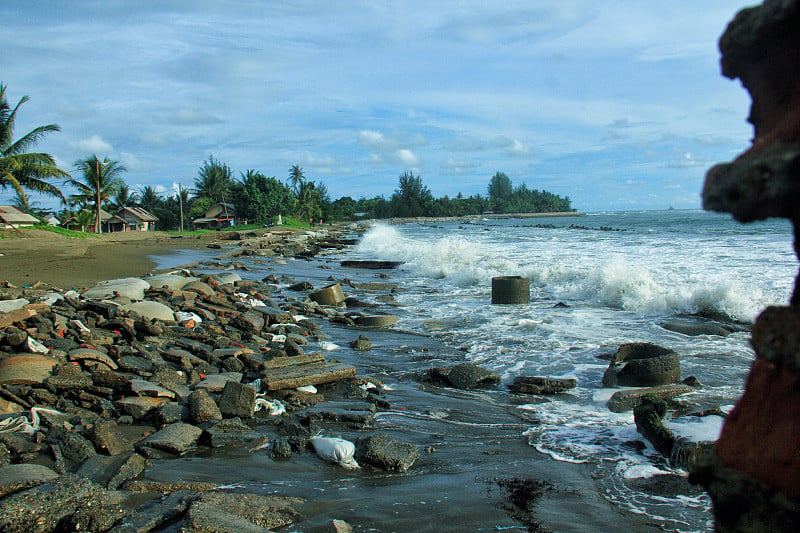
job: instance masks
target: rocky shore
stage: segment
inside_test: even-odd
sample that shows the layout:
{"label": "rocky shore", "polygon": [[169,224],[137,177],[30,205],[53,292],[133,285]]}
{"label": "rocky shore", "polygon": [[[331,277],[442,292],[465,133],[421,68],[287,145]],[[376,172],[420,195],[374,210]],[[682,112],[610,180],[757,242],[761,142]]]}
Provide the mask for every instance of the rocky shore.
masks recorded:
{"label": "rocky shore", "polygon": [[[556,472],[546,459],[533,459],[522,433],[526,425],[517,414],[498,409],[512,393],[525,402],[575,388],[575,380],[520,376],[504,391],[496,374],[447,354],[432,353],[436,344],[420,338],[418,349],[406,345],[417,336],[392,328],[398,317],[390,313],[398,287],[386,278],[396,264],[366,261],[342,261],[342,267],[357,268],[379,281],[360,282],[330,276],[321,283],[271,274],[261,279],[241,279],[254,260],[287,265],[287,271],[301,271],[304,263],[325,269],[325,263],[306,261],[356,242],[339,227],[313,232],[224,233],[205,247],[215,258],[154,275],[110,280],[76,292],[41,283],[19,288],[6,281],[0,291],[0,531],[263,531],[295,524],[305,531],[348,531],[352,527],[303,491],[282,494],[248,490],[248,486],[187,478],[181,458],[231,453],[265,457],[275,465],[299,464],[298,468],[360,469],[390,475],[437,476],[443,468],[480,472],[509,499],[490,510],[474,509],[487,523],[539,527],[533,505],[548,496],[555,512],[587,506],[584,494],[559,492],[553,482],[575,471]],[[629,345],[611,358],[605,381],[641,388],[620,390],[608,403],[612,412],[630,411],[645,399],[657,402],[656,416],[636,412],[637,426],[669,456],[680,452],[692,463],[700,451],[678,442],[660,425],[664,410],[674,396],[693,391],[698,383],[678,384],[677,355],[649,345]],[[432,441],[447,442],[447,452],[386,424],[375,430],[378,418],[400,416],[409,409],[426,414],[417,424],[451,424],[448,436],[431,433]],[[336,348],[323,330],[338,327],[336,342],[349,344],[351,354],[370,353],[376,338],[384,351],[360,367],[323,354]],[[424,354],[418,370],[391,369],[386,350],[418,350]],[[402,381],[410,374],[418,385],[390,392],[382,382],[387,374]],[[620,525],[626,520],[596,509],[593,524]],[[146,473],[171,471],[176,472],[157,481]],[[469,516],[460,506],[447,505],[448,512]],[[437,394],[444,408],[434,408],[429,391]],[[474,505],[474,494],[464,491],[465,505]],[[459,409],[469,417],[460,430]],[[509,511],[506,519],[497,514],[498,508]],[[371,293],[369,301],[353,295]]]}
{"label": "rocky shore", "polygon": [[[291,286],[291,296],[277,291],[278,278],[247,282],[233,272],[196,276],[184,269],[169,274],[112,280],[82,292],[66,291],[40,283],[22,289],[4,282],[0,304],[0,531],[149,531],[175,523],[183,531],[261,531],[286,525],[298,519],[303,500],[222,490],[212,483],[158,483],[139,480],[148,462],[173,457],[201,447],[243,446],[251,450],[266,449],[276,461],[313,448],[323,460],[344,462],[338,443],[321,435],[322,424],[366,427],[386,402],[379,380],[356,376],[356,369],[304,348],[319,335],[318,318],[353,324],[370,315],[346,310],[344,300],[325,301],[335,284],[314,292],[307,282]],[[307,255],[345,244],[323,230],[317,233],[225,234],[239,245],[204,267],[239,268],[234,258],[244,255]],[[357,441],[348,459],[377,468],[403,472],[415,462],[419,450],[381,433],[367,433]],[[353,340],[355,349],[369,349],[369,340],[362,334]],[[349,529],[345,523],[330,524],[337,532]]]}

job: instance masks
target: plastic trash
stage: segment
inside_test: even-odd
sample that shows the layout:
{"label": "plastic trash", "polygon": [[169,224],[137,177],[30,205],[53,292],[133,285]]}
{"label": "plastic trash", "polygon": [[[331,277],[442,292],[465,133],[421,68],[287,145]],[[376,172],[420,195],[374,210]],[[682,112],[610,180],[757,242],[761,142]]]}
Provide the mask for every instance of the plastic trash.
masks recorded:
{"label": "plastic trash", "polygon": [[317,392],[317,388],[313,385],[308,385],[304,386],[296,387],[295,390],[300,392],[304,392],[314,394],[318,393]]}
{"label": "plastic trash", "polygon": [[266,408],[269,415],[272,416],[279,416],[287,412],[285,406],[278,400],[272,400],[265,398],[257,398],[255,402],[255,411],[259,411]]}
{"label": "plastic trash", "polygon": [[325,351],[332,351],[336,350],[340,348],[340,346],[334,343],[327,341],[320,341],[319,344],[320,348]]}
{"label": "plastic trash", "polygon": [[360,467],[354,458],[355,450],[355,445],[351,442],[340,438],[320,437],[312,437],[310,441],[317,455],[321,458],[332,463],[336,463],[345,468],[350,469],[356,469]]}
{"label": "plastic trash", "polygon": [[175,314],[176,321],[181,324],[185,322],[192,321],[196,324],[200,324],[202,322],[202,318],[198,315],[196,313],[190,312],[176,311]]}
{"label": "plastic trash", "polygon": [[38,407],[32,407],[30,410],[30,419],[24,415],[14,417],[10,417],[0,420],[0,434],[5,433],[11,433],[18,432],[32,435],[40,430],[40,424],[39,413],[45,413],[57,415],[64,415],[64,413],[56,410]]}

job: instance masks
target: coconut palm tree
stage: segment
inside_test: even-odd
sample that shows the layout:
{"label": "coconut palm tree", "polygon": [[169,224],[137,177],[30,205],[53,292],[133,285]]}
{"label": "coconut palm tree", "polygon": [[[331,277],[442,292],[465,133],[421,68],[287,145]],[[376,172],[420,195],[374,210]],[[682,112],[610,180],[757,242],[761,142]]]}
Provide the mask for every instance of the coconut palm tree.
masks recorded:
{"label": "coconut palm tree", "polygon": [[46,180],[53,178],[69,178],[69,174],[57,167],[53,157],[45,153],[27,152],[48,133],[61,130],[56,124],[50,124],[37,127],[15,141],[13,139],[13,133],[17,112],[22,104],[29,100],[28,96],[23,96],[12,109],[6,98],[6,85],[0,84],[0,187],[4,190],[9,186],[19,193],[24,195],[23,188],[65,200],[60,190]]}
{"label": "coconut palm tree", "polygon": [[297,165],[293,165],[289,171],[289,181],[291,185],[291,188],[296,198],[299,197],[300,193],[301,185],[305,182],[305,177],[302,168]]}
{"label": "coconut palm tree", "polygon": [[102,203],[116,194],[124,183],[120,176],[127,169],[117,161],[104,158],[101,162],[95,153],[87,158],[77,161],[75,165],[77,170],[83,172],[84,182],[71,177],[66,182],[77,188],[79,192],[71,197],[71,200],[89,202],[94,203],[96,218],[96,233],[102,233],[100,212]]}
{"label": "coconut palm tree", "polygon": [[210,155],[208,161],[205,161],[198,172],[198,178],[195,179],[195,196],[207,198],[213,202],[226,202],[226,195],[230,196],[230,191],[234,183],[233,175],[231,169],[225,164]]}
{"label": "coconut palm tree", "polygon": [[131,206],[135,204],[137,200],[137,195],[135,192],[131,192],[127,184],[123,183],[119,188],[116,193],[113,199],[114,206],[120,209]]}
{"label": "coconut palm tree", "polygon": [[146,186],[141,188],[139,194],[139,205],[147,211],[152,212],[154,207],[158,206],[162,200],[160,196],[152,186]]}

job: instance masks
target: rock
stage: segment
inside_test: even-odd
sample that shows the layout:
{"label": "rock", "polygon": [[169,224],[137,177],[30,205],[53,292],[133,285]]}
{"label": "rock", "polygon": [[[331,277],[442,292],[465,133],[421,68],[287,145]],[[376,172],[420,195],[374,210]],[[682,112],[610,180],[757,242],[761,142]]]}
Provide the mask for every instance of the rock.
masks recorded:
{"label": "rock", "polygon": [[320,305],[333,306],[338,306],[344,302],[345,298],[340,284],[334,283],[309,294],[309,298],[313,301],[319,303]]}
{"label": "rock", "polygon": [[616,413],[624,412],[632,409],[641,402],[642,398],[649,396],[663,400],[668,400],[683,394],[694,392],[696,388],[683,384],[668,384],[654,387],[622,390],[614,393],[607,403],[609,410]]}
{"label": "rock", "polygon": [[680,357],[676,352],[650,343],[631,343],[621,345],[612,359],[603,377],[603,387],[621,386],[646,387],[680,382]]}
{"label": "rock", "polygon": [[119,428],[115,422],[109,421],[95,423],[90,432],[90,439],[97,449],[109,455],[116,455],[131,449],[131,443]]}
{"label": "rock", "polygon": [[0,467],[0,499],[6,496],[52,480],[58,477],[58,474],[46,466],[26,463],[27,464],[14,464]]}
{"label": "rock", "polygon": [[114,401],[115,405],[123,412],[133,417],[137,421],[142,419],[162,404],[169,401],[167,398],[159,397],[127,397]]}
{"label": "rock", "polygon": [[526,394],[556,394],[577,387],[577,380],[573,378],[558,378],[536,377],[517,377],[509,387],[512,392]]}
{"label": "rock", "polygon": [[233,444],[237,445],[246,444],[262,444],[266,442],[266,438],[264,435],[254,431],[237,417],[221,421],[206,429],[202,437],[202,441],[213,448],[220,447]]}
{"label": "rock", "polygon": [[197,389],[188,397],[189,415],[190,421],[196,424],[200,424],[211,421],[222,419],[222,414],[218,406],[205,389]]}
{"label": "rock", "polygon": [[69,351],[69,360],[82,362],[91,361],[100,363],[113,370],[118,369],[118,365],[113,359],[106,354],[98,350],[90,348],[78,348]]}
{"label": "rock", "polygon": [[181,290],[187,284],[194,281],[198,281],[198,278],[179,275],[177,274],[160,274],[148,277],[146,279],[152,289],[166,288],[170,290]]}
{"label": "rock", "polygon": [[141,533],[157,530],[162,526],[175,522],[186,513],[191,502],[197,499],[196,493],[185,490],[177,490],[160,497],[154,498],[136,507],[130,515],[125,517],[124,523],[110,530],[110,533]]}
{"label": "rock", "polygon": [[662,323],[662,327],[667,330],[677,332],[689,336],[713,335],[725,337],[732,333],[734,329],[712,321],[704,320],[683,319],[677,318]]}
{"label": "rock", "polygon": [[232,381],[228,381],[225,385],[220,397],[219,404],[219,408],[223,416],[252,418],[254,414],[255,401],[256,397],[256,390],[251,386]]}
{"label": "rock", "polygon": [[234,272],[226,272],[212,275],[211,277],[214,281],[220,285],[233,285],[236,281],[243,281],[240,275]]}
{"label": "rock", "polygon": [[272,441],[271,446],[270,456],[273,460],[284,459],[288,459],[292,457],[292,447],[287,437],[277,437]]}
{"label": "rock", "polygon": [[[21,304],[19,308],[6,310],[0,314],[0,329],[6,328],[14,324],[20,323],[37,314],[35,310],[20,308],[25,304]],[[5,303],[7,307],[14,307],[7,304],[10,302],[22,302],[27,303],[27,300],[15,300],[10,301],[0,301],[0,305]]]}
{"label": "rock", "polygon": [[434,368],[429,371],[429,377],[435,381],[444,383],[459,389],[472,389],[482,387],[497,385],[500,381],[500,377],[496,374],[479,366],[472,363],[465,363],[449,367]]}
{"label": "rock", "polygon": [[234,318],[232,322],[233,325],[247,332],[259,334],[265,325],[265,319],[262,313],[260,313],[253,311],[248,311]]}
{"label": "rock", "polygon": [[356,324],[362,327],[377,328],[383,328],[391,326],[397,323],[398,317],[395,315],[359,315],[354,318]]}
{"label": "rock", "polygon": [[191,281],[183,286],[182,289],[183,291],[192,292],[206,296],[214,296],[215,292],[213,288],[209,285],[203,281],[195,280],[196,281]]}
{"label": "rock", "polygon": [[41,383],[51,376],[54,368],[57,364],[57,360],[52,357],[40,355],[13,355],[0,361],[0,385],[16,385]]}
{"label": "rock", "polygon": [[195,390],[202,389],[206,390],[208,392],[221,392],[224,388],[227,382],[232,381],[237,382],[241,382],[243,374],[238,372],[224,372],[226,373],[221,373],[209,375],[202,381],[195,386]]}
{"label": "rock", "polygon": [[341,266],[347,268],[379,269],[392,269],[396,268],[402,264],[402,262],[396,261],[387,261],[365,260],[347,260],[341,262]]}
{"label": "rock", "polygon": [[307,281],[296,283],[290,286],[289,289],[295,291],[302,292],[309,291],[313,290],[313,285]]}
{"label": "rock", "polygon": [[81,296],[88,299],[101,300],[114,298],[116,296],[121,296],[135,300],[143,300],[145,291],[150,289],[150,284],[143,280],[135,278],[123,278],[119,279],[106,281],[98,284],[93,288],[86,290]]}
{"label": "rock", "polygon": [[372,347],[372,342],[368,338],[363,335],[359,335],[359,337],[355,340],[350,342],[350,346],[353,350],[360,351],[369,351]]}
{"label": "rock", "polygon": [[93,505],[99,506],[106,495],[106,491],[86,478],[73,474],[67,474],[37,486],[11,495],[0,501],[0,531],[7,533],[43,533],[56,531],[60,522],[82,508]]}
{"label": "rock", "polygon": [[239,493],[214,491],[202,493],[196,501],[191,504],[185,523],[187,529],[193,531],[257,531],[261,532],[289,525],[301,516],[296,508],[304,501],[300,499]]}
{"label": "rock", "polygon": [[170,453],[179,455],[193,448],[196,444],[202,433],[201,429],[192,425],[178,422],[170,425],[160,430],[137,444],[137,449],[144,447],[166,451]]}
{"label": "rock", "polygon": [[357,439],[355,457],[360,464],[368,464],[385,470],[402,471],[408,470],[419,457],[418,448],[412,444],[402,443],[393,439],[383,432],[374,435]]}
{"label": "rock", "polygon": [[331,521],[331,533],[352,533],[353,529],[350,524],[342,520],[336,519]]}
{"label": "rock", "polygon": [[175,321],[175,316],[173,310],[169,307],[156,301],[139,301],[121,307],[119,310],[126,313],[132,311],[134,312],[143,318],[150,320],[157,320],[173,322]]}
{"label": "rock", "polygon": [[77,471],[78,475],[88,478],[93,482],[108,489],[117,489],[128,481],[137,477],[144,471],[146,464],[145,458],[138,454],[131,452],[111,456],[92,456],[84,462]]}

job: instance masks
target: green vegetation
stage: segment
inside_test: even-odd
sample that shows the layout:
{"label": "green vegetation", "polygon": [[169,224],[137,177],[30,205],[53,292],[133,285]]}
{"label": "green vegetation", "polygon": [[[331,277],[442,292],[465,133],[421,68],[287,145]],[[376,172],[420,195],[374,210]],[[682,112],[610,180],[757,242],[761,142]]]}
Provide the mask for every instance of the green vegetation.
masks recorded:
{"label": "green vegetation", "polygon": [[45,153],[29,152],[47,133],[61,131],[56,124],[43,125],[35,128],[17,140],[13,140],[13,134],[18,111],[21,105],[30,99],[24,95],[12,109],[6,98],[6,85],[0,83],[0,187],[4,190],[10,185],[21,197],[25,198],[24,189],[63,199],[63,195],[59,189],[47,180],[54,178],[68,178],[69,174],[57,167],[53,157]]}
{"label": "green vegetation", "polygon": [[56,226],[42,225],[34,225],[32,229],[51,232],[72,238],[98,238],[95,234],[72,230]]}

